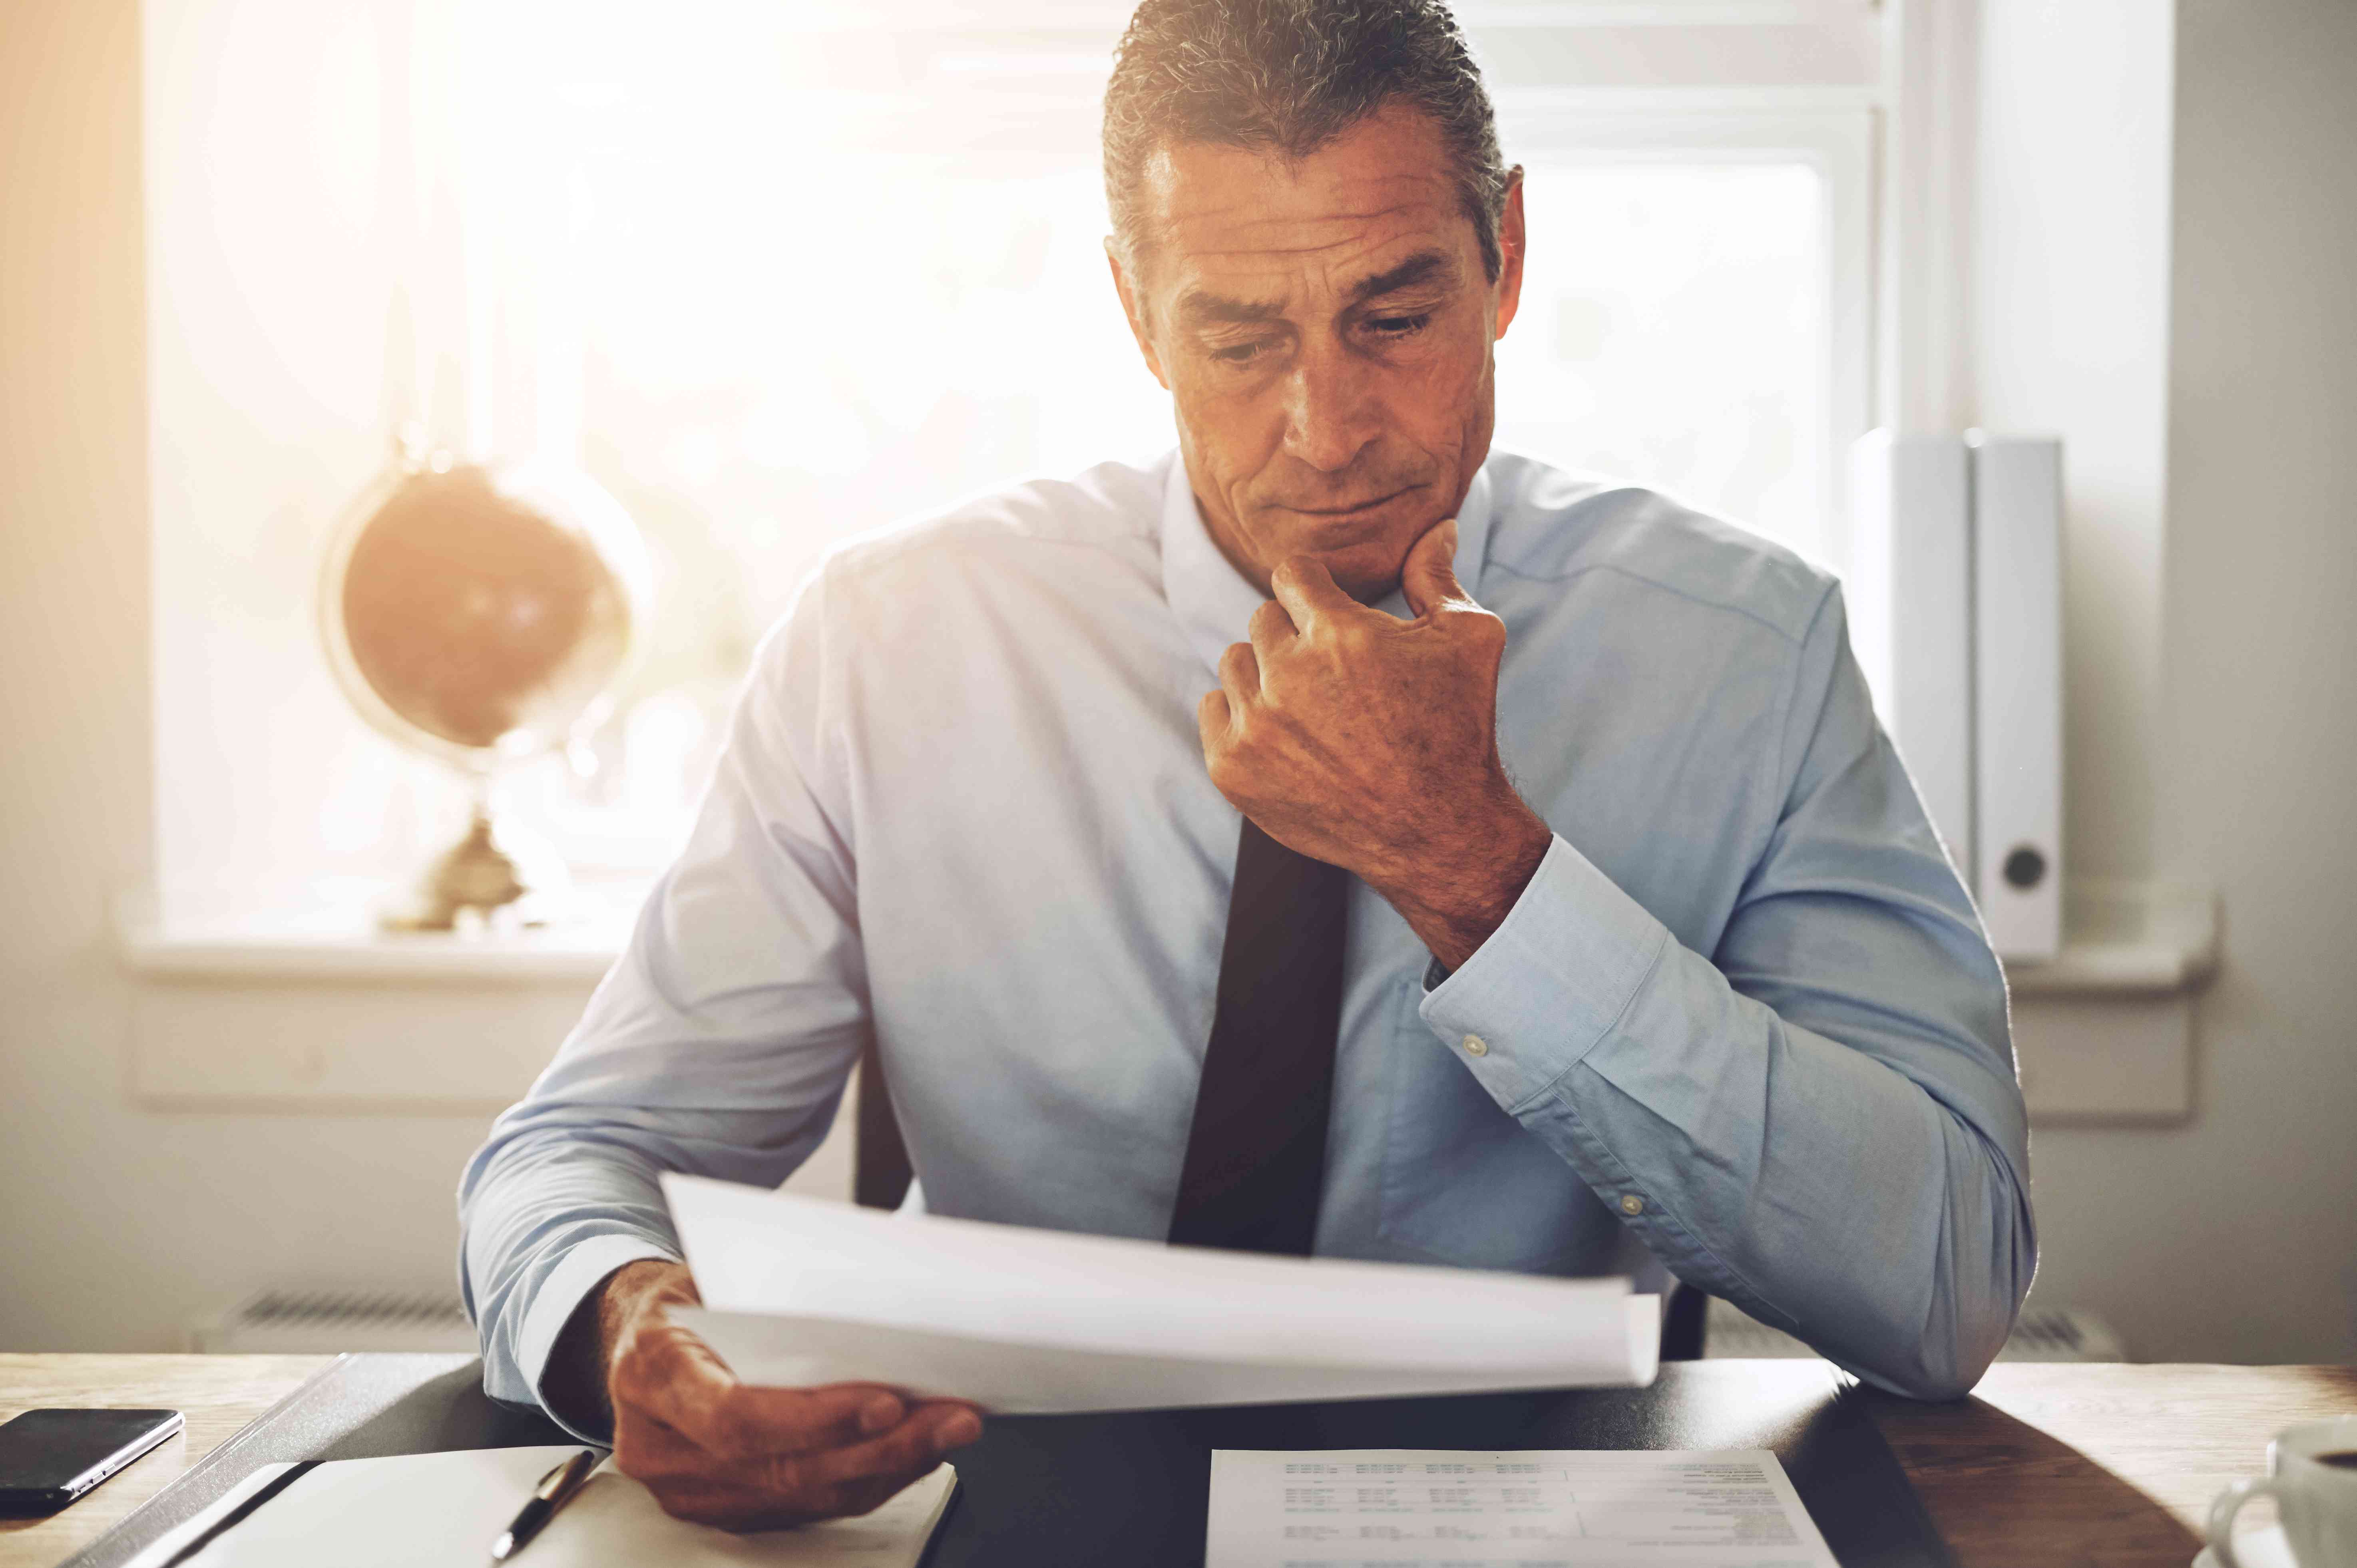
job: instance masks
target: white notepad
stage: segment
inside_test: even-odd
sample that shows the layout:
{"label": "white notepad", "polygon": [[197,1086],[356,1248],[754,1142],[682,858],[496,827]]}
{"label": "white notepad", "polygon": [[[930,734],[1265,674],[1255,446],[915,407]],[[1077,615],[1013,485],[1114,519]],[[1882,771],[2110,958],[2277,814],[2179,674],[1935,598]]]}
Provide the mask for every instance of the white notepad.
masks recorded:
{"label": "white notepad", "polygon": [[[188,1559],[183,1568],[412,1568],[420,1563],[488,1563],[490,1543],[507,1527],[542,1477],[580,1447],[571,1445],[464,1451],[320,1464]],[[784,1530],[739,1534],[681,1521],[664,1513],[645,1486],[614,1469],[609,1458],[513,1560],[518,1568],[630,1568],[636,1563],[686,1568],[758,1565],[761,1568],[915,1568],[954,1490],[955,1472],[944,1465],[868,1515]],[[144,1552],[132,1568],[157,1568],[230,1510],[292,1466],[265,1466],[217,1503]]]}
{"label": "white notepad", "polygon": [[1523,1568],[1536,1563],[1578,1568],[1838,1568],[1774,1454],[1767,1451],[1214,1451],[1210,1495],[1206,1568]]}

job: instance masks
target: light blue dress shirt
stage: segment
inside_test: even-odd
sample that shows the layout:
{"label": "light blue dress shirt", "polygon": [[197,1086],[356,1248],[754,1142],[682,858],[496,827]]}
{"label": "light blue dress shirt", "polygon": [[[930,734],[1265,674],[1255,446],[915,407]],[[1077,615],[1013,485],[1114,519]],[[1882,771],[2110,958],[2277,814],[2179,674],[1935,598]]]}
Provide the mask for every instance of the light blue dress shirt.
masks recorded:
{"label": "light blue dress shirt", "polygon": [[[2034,1269],[2025,1126],[1999,968],[1853,662],[1835,582],[1786,552],[1662,496],[1493,454],[1460,507],[1459,580],[1508,626],[1498,714],[1504,764],[1555,840],[1505,922],[1462,968],[1446,975],[1384,899],[1354,887],[1318,1253],[1572,1275],[1627,1273],[1657,1288],[1671,1272],[1802,1337],[1874,1384],[1932,1398],[1968,1389],[2003,1342]],[[1211,543],[1177,457],[1022,487],[832,554],[761,649],[688,847],[645,903],[627,950],[527,1098],[501,1116],[463,1176],[461,1273],[494,1396],[530,1402],[558,1330],[589,1287],[626,1261],[678,1254],[654,1177],[665,1169],[774,1186],[822,1141],[865,1038],[876,1035],[927,1208],[946,1215],[1147,1239],[1168,1233],[1209,1033],[1240,819],[1205,776],[1195,709],[1261,597]]]}

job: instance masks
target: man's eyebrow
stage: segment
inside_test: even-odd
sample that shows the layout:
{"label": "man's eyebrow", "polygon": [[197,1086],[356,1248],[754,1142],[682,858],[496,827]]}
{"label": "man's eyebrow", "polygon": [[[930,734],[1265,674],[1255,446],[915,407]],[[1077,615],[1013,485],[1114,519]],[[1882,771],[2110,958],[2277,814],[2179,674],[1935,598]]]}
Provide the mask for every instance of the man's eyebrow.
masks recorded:
{"label": "man's eyebrow", "polygon": [[1214,295],[1200,289],[1189,289],[1178,302],[1178,312],[1189,325],[1258,324],[1282,319],[1286,307],[1283,301],[1245,301]]}
{"label": "man's eyebrow", "polygon": [[[1355,305],[1427,283],[1452,284],[1456,276],[1456,263],[1443,252],[1427,250],[1413,255],[1381,273],[1361,279],[1345,291],[1350,303]],[[1190,288],[1181,297],[1177,306],[1180,317],[1191,326],[1260,324],[1282,319],[1287,307],[1283,300],[1242,300],[1216,295],[1199,288]]]}
{"label": "man's eyebrow", "polygon": [[1449,256],[1437,250],[1419,252],[1386,270],[1361,280],[1346,291],[1351,303],[1357,304],[1427,283],[1449,284],[1454,282],[1456,268]]}

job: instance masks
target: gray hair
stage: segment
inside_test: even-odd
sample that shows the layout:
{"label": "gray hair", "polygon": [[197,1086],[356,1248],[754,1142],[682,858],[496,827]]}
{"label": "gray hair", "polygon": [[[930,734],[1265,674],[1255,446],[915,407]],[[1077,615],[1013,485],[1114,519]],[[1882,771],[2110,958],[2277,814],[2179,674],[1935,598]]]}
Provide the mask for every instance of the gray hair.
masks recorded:
{"label": "gray hair", "polygon": [[1511,179],[1501,155],[1492,107],[1462,34],[1441,0],[1143,0],[1121,40],[1103,105],[1103,172],[1115,246],[1133,269],[1140,251],[1136,198],[1146,160],[1166,144],[1201,143],[1274,152],[1296,160],[1312,154],[1388,104],[1401,103],[1428,115],[1441,134],[1463,212],[1474,227],[1487,275],[1494,283],[1501,266],[1499,231]]}

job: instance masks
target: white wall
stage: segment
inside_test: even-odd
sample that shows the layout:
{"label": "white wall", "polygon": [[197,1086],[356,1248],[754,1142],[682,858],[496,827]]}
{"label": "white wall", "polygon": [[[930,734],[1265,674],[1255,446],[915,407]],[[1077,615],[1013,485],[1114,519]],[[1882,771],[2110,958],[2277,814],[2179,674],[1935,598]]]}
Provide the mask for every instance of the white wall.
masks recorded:
{"label": "white wall", "polygon": [[2064,860],[2072,875],[2141,876],[2151,870],[2159,661],[2169,351],[2172,16],[2168,0],[1979,0],[1972,192],[1964,232],[1974,423],[1998,433],[2064,435],[2069,506],[2065,542],[2067,756]]}
{"label": "white wall", "polygon": [[105,928],[107,899],[146,875],[152,843],[147,530],[138,98],[140,44],[136,0],[17,0],[0,17],[0,721],[8,737],[0,784],[0,1348],[176,1348],[185,1322],[263,1280],[337,1276],[430,1285],[450,1278],[452,1176],[481,1130],[477,1118],[372,1120],[153,1114],[129,1109],[123,1090],[133,991],[118,971]]}
{"label": "white wall", "polygon": [[[2165,875],[2218,885],[2226,908],[2225,969],[2198,1009],[2196,1114],[2181,1130],[2039,1130],[2032,1156],[2046,1251],[2040,1296],[2101,1307],[2144,1357],[2251,1360],[2357,1360],[2357,303],[2351,258],[2357,251],[2357,8],[2341,0],[2187,0],[2178,7],[2165,564],[2153,708],[2154,865]],[[2072,763],[2093,771],[2073,804],[2101,799],[2139,758],[2073,746]],[[2093,725],[2127,719],[2082,711],[2085,689],[2074,680],[2070,721],[2081,742]],[[2147,389],[2122,385],[2121,407],[2136,407]]]}

